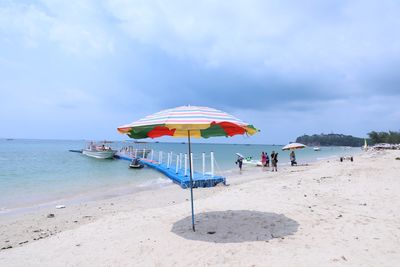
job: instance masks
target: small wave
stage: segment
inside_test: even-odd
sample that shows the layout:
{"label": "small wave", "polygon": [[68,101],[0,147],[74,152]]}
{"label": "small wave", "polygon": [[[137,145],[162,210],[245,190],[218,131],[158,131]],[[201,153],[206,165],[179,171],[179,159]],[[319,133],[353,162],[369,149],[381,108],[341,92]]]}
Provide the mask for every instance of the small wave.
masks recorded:
{"label": "small wave", "polygon": [[4,214],[9,212],[10,210],[4,207],[1,207],[0,210],[0,214]]}
{"label": "small wave", "polygon": [[159,177],[156,179],[147,181],[138,185],[138,187],[145,187],[162,186],[172,184],[172,181],[169,179]]}

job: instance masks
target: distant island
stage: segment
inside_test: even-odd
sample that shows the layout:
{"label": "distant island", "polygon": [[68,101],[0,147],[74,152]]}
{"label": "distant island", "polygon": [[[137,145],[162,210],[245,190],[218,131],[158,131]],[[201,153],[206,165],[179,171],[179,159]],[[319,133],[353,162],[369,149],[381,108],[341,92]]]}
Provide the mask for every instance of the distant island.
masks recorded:
{"label": "distant island", "polygon": [[[305,135],[296,138],[296,142],[304,144],[310,146],[343,146],[360,147],[364,145],[364,138],[356,137],[349,135],[330,133],[332,134],[325,134],[321,133],[323,134]],[[394,131],[382,132],[371,131],[373,132],[368,133],[369,138],[366,139],[368,145],[372,145],[380,143],[399,144],[400,142],[400,131],[398,132]]]}
{"label": "distant island", "polygon": [[323,134],[305,135],[298,137],[297,136],[296,142],[304,144],[308,146],[343,146],[360,147],[364,145],[364,140],[363,138],[355,137],[350,135],[338,134],[330,133],[332,134]]}

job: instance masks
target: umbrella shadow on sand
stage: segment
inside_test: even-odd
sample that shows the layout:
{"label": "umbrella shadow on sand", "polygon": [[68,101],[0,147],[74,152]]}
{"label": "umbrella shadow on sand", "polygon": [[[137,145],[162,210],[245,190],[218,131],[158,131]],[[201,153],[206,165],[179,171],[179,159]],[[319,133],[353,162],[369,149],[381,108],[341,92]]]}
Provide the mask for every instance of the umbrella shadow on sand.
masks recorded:
{"label": "umbrella shadow on sand", "polygon": [[196,233],[191,230],[191,215],[174,223],[171,231],[176,234],[186,239],[217,243],[235,243],[257,241],[267,241],[276,238],[282,238],[289,235],[293,235],[297,230],[299,225],[298,222],[281,214],[244,210],[230,210],[226,211],[221,211],[207,212],[196,214]]}

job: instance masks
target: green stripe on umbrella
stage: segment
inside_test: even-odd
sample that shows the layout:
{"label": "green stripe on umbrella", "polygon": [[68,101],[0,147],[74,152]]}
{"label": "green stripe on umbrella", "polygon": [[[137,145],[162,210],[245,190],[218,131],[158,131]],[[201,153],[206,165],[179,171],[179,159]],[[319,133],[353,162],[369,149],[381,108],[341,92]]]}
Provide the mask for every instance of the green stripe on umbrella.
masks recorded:
{"label": "green stripe on umbrella", "polygon": [[204,130],[201,130],[201,135],[204,139],[205,138],[220,136],[227,136],[227,134],[223,128],[219,125],[217,124],[213,124],[215,125],[212,125],[208,128]]}
{"label": "green stripe on umbrella", "polygon": [[148,137],[148,133],[153,130],[156,125],[152,125],[150,126],[145,126],[135,127],[130,130],[128,134],[128,135],[130,138],[139,139],[143,139]]}

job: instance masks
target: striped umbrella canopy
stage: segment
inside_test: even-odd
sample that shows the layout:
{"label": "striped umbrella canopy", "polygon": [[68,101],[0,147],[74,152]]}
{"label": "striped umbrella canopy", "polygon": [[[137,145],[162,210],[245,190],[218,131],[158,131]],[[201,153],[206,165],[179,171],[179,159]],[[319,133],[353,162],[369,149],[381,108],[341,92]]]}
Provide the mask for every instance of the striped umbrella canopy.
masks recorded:
{"label": "striped umbrella canopy", "polygon": [[130,137],[135,139],[150,138],[155,138],[164,136],[181,137],[188,137],[190,185],[192,220],[192,228],[195,232],[193,197],[193,181],[191,150],[190,137],[201,138],[206,138],[220,136],[230,136],[247,134],[248,135],[254,135],[258,130],[253,126],[227,113],[213,108],[194,106],[182,106],[161,111],[134,122],[118,127],[118,131],[123,134],[127,134]]}
{"label": "striped umbrella canopy", "polygon": [[306,147],[306,145],[299,143],[291,143],[289,144],[288,144],[281,149],[284,150],[290,150],[301,149]]}
{"label": "striped umbrella canopy", "polygon": [[190,130],[190,137],[201,138],[207,138],[217,136],[230,136],[247,134],[252,135],[258,131],[253,126],[227,113],[213,108],[193,106],[182,106],[161,111],[134,122],[118,127],[118,131],[123,134],[126,134],[130,137],[136,139],[149,138],[155,138],[163,136],[182,137],[188,137]]}

